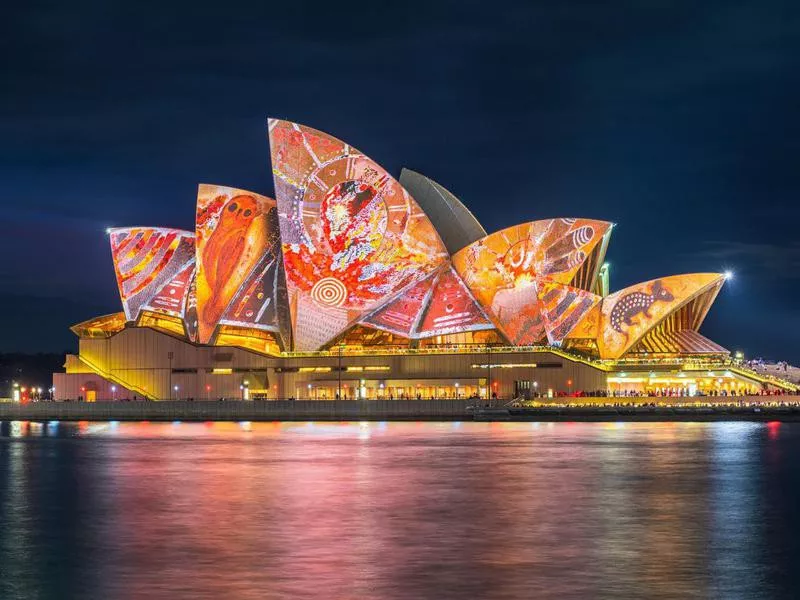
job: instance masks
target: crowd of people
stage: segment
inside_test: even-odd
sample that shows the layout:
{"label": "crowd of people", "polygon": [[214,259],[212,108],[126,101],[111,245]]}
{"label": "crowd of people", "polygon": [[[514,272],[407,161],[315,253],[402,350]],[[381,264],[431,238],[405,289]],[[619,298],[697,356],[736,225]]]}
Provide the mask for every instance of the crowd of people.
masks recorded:
{"label": "crowd of people", "polygon": [[759,358],[742,361],[742,365],[758,373],[787,380],[793,383],[800,383],[800,367],[794,366],[785,361],[772,362]]}

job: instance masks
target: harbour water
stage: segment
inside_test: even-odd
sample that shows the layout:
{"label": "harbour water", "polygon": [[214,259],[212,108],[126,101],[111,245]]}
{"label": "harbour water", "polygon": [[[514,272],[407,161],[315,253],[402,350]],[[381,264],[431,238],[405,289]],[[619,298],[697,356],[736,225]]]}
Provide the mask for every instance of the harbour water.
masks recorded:
{"label": "harbour water", "polygon": [[800,584],[800,424],[729,422],[701,423],[66,423],[3,422],[0,426],[0,598],[149,598],[326,598],[729,598],[796,597]]}

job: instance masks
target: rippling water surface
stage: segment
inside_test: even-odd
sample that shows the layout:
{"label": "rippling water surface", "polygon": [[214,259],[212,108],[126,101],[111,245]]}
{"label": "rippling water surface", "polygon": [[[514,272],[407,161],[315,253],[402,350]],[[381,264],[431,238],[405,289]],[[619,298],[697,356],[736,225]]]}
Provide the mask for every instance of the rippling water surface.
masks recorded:
{"label": "rippling water surface", "polygon": [[486,598],[797,597],[800,581],[800,425],[735,423],[528,423],[506,424],[458,423],[86,424],[85,423],[1,423],[0,427],[0,599],[19,598]]}

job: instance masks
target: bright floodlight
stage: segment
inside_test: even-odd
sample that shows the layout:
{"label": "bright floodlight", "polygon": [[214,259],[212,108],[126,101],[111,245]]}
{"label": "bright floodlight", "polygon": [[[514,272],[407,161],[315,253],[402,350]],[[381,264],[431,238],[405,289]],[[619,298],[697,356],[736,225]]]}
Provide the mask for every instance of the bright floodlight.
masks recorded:
{"label": "bright floodlight", "polygon": [[730,280],[734,277],[734,273],[730,270],[726,270],[724,273],[724,276],[725,280]]}

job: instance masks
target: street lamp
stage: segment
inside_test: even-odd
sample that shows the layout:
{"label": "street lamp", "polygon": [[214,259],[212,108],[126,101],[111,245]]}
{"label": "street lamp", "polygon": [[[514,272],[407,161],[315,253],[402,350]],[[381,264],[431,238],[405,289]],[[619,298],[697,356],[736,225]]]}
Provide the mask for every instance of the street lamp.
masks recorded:
{"label": "street lamp", "polygon": [[457,400],[459,397],[459,383],[457,382],[455,382],[455,394]]}
{"label": "street lamp", "polygon": [[311,394],[312,384],[309,383],[307,386],[308,392],[308,398],[311,399]]}
{"label": "street lamp", "polygon": [[[169,391],[172,387],[172,363],[174,356],[174,352],[169,351],[167,355],[169,362],[168,385],[168,393],[170,392]],[[175,388],[177,391],[177,386]]]}
{"label": "street lamp", "polygon": [[117,389],[115,385],[112,385],[111,388],[112,394],[112,398],[115,402],[116,398],[116,389]]}
{"label": "street lamp", "polygon": [[536,381],[533,382],[534,391],[534,395],[538,397],[538,382]]}
{"label": "street lamp", "polygon": [[487,388],[487,400],[489,400],[491,396],[492,389],[491,370],[491,353],[492,349],[490,344],[487,343]]}
{"label": "street lamp", "polygon": [[175,395],[175,399],[178,400],[179,400],[178,389],[179,391],[179,386],[177,385],[174,386]]}
{"label": "street lamp", "polygon": [[338,378],[338,384],[337,401],[342,399],[341,392],[342,394],[342,353],[344,345],[343,342],[338,345],[338,364],[337,368]]}

